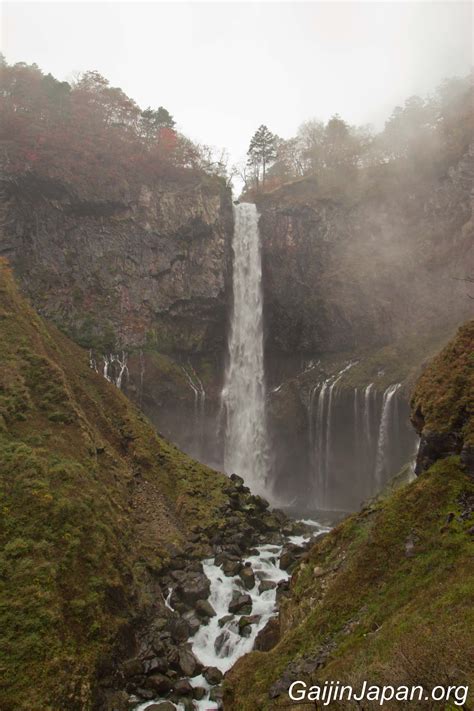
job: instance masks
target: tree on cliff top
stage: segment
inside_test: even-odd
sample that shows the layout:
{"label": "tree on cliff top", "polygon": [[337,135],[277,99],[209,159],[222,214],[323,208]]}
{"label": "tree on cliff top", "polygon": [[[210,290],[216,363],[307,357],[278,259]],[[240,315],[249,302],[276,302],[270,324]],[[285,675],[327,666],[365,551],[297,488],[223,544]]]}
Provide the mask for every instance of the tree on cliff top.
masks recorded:
{"label": "tree on cliff top", "polygon": [[252,137],[247,154],[248,156],[248,165],[253,169],[256,186],[258,190],[260,178],[260,170],[262,175],[262,183],[265,184],[266,171],[268,166],[276,157],[276,147],[277,137],[269,131],[266,125],[261,125]]}

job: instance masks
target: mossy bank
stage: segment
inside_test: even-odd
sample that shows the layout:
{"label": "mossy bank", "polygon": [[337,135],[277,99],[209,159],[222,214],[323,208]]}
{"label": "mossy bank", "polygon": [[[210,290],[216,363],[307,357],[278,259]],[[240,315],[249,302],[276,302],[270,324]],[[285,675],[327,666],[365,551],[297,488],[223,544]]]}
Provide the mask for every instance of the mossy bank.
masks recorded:
{"label": "mossy bank", "polygon": [[[253,652],[241,659],[228,676],[225,687],[225,710],[292,708],[287,691],[292,681],[301,679],[312,685],[335,679],[359,688],[364,680],[374,684],[421,684],[428,692],[436,685],[463,684],[472,686],[474,682],[474,612],[472,608],[474,577],[472,565],[473,541],[474,482],[460,456],[452,452],[441,455],[413,482],[391,491],[343,522],[313,547],[294,574],[289,598],[282,600],[279,618],[279,642],[270,652]],[[472,425],[472,323],[461,329],[454,341],[428,366],[414,393],[414,410],[425,413],[427,426],[447,432],[461,431],[468,440]],[[452,706],[422,701],[420,708],[447,709]],[[353,708],[349,702],[333,702],[331,708]],[[402,708],[403,704],[388,702],[386,708]]]}

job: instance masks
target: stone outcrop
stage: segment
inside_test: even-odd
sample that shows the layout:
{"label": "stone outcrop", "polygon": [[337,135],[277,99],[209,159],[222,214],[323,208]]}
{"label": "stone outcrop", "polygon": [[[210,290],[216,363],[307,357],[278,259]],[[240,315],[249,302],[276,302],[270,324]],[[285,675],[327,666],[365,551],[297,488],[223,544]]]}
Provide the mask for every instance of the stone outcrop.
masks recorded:
{"label": "stone outcrop", "polygon": [[202,176],[177,183],[167,182],[150,187],[144,184],[139,191],[120,202],[83,202],[67,186],[38,180],[31,176],[20,180],[4,182],[2,188],[6,199],[4,235],[0,244],[0,254],[9,259],[23,288],[41,314],[47,316],[82,344],[107,352],[145,347],[162,352],[204,352],[222,350],[225,341],[226,297],[228,278],[230,240],[232,232],[232,209],[230,193],[220,180]]}

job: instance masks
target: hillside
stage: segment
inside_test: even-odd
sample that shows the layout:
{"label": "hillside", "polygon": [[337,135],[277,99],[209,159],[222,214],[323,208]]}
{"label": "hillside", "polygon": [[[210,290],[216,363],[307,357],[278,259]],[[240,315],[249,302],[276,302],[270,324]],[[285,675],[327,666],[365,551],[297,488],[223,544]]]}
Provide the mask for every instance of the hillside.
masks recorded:
{"label": "hillside", "polygon": [[[437,684],[474,684],[474,652],[472,636],[467,631],[474,626],[472,551],[474,496],[474,484],[459,456],[460,450],[439,452],[427,468],[420,465],[424,438],[431,428],[469,439],[472,426],[473,329],[472,322],[461,329],[456,337],[425,371],[418,384],[413,401],[417,412],[426,414],[426,424],[417,423],[423,439],[418,464],[420,471],[425,469],[416,480],[364,507],[361,512],[347,519],[314,546],[293,576],[290,596],[282,601],[279,618],[279,642],[270,652],[253,652],[241,659],[226,678],[225,709],[244,711],[255,709],[300,708],[289,703],[287,691],[292,680],[304,680],[310,686],[335,679],[359,689],[365,679],[370,684],[421,684],[429,693]],[[413,702],[409,708],[449,709],[454,707],[436,702]],[[355,708],[347,702],[332,702],[331,708]],[[392,701],[383,708],[394,709],[406,706]]]}
{"label": "hillside", "polygon": [[[103,688],[111,669],[134,652],[139,627],[165,610],[159,577],[173,557],[201,558],[209,549],[209,537],[224,527],[230,480],[189,459],[161,437],[115,386],[89,367],[88,354],[39,317],[20,296],[4,261],[0,263],[0,549],[0,708],[4,711],[88,710],[114,692],[114,681],[106,694]],[[233,511],[238,523],[241,512]]]}

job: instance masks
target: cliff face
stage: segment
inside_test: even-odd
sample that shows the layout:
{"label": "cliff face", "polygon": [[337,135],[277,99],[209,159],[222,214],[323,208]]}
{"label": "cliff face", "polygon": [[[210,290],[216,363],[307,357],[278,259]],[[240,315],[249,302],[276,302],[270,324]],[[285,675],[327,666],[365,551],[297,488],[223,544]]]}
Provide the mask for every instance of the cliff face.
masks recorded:
{"label": "cliff face", "polygon": [[306,179],[290,184],[260,198],[258,204],[261,215],[267,353],[275,355],[349,350],[393,342],[411,333],[433,330],[447,323],[460,322],[469,316],[469,304],[464,283],[456,280],[474,271],[474,229],[471,192],[474,178],[474,147],[446,173],[427,178],[403,176],[393,164],[359,172],[356,181],[342,190],[319,185],[315,179]]}
{"label": "cliff face", "polygon": [[[342,190],[306,178],[258,198],[262,246],[266,366],[275,494],[286,495],[295,490],[304,500],[314,483],[317,466],[310,456],[315,443],[311,443],[321,385],[351,363],[351,369],[338,382],[332,399],[335,409],[330,436],[338,465],[338,508],[351,509],[372,492],[384,392],[390,385],[403,384],[397,395],[401,455],[392,457],[395,468],[412,457],[414,444],[406,410],[411,377],[426,357],[449,337],[458,323],[468,317],[471,304],[463,277],[474,273],[472,187],[474,154],[472,150],[444,173],[406,177],[394,164],[360,172],[356,181]],[[220,400],[231,296],[231,240],[233,223],[231,197],[221,181],[197,175],[103,195],[94,200],[73,194],[66,186],[32,177],[4,184],[5,204],[0,252],[9,258],[24,290],[42,314],[48,316],[79,343],[92,349],[92,360],[97,370],[118,383],[124,391],[145,411],[160,432],[203,461],[222,467]],[[370,383],[376,391],[372,409],[376,410],[369,459],[353,444],[364,414],[362,400]],[[335,454],[342,448],[353,453],[348,463]]]}
{"label": "cliff face", "polygon": [[227,276],[229,263],[229,242],[232,232],[232,214],[230,196],[221,181],[204,176],[179,183],[161,183],[152,189],[143,184],[137,194],[121,201],[99,199],[94,202],[80,200],[63,185],[42,181],[33,177],[5,183],[3,189],[6,199],[5,216],[5,233],[0,250],[11,262],[24,290],[42,313],[84,345],[106,351],[149,346],[161,352],[208,352],[222,349],[225,338]]}
{"label": "cliff face", "polygon": [[[474,622],[471,601],[474,588],[474,578],[469,561],[472,555],[474,488],[469,457],[465,456],[472,438],[473,415],[472,400],[472,322],[468,324],[423,373],[415,390],[413,415],[423,438],[417,463],[421,474],[412,482],[389,491],[340,524],[325,537],[321,537],[301,561],[292,578],[289,596],[281,600],[278,624],[272,627],[274,649],[252,653],[240,659],[225,680],[224,707],[226,711],[276,708],[281,705],[294,710],[301,708],[299,703],[292,704],[288,692],[293,681],[300,680],[307,686],[322,686],[335,680],[359,690],[365,680],[368,685],[390,685],[421,684],[427,696],[440,682],[472,688],[474,676],[472,635],[466,632]],[[426,450],[432,431],[456,442],[456,446]],[[410,700],[410,709],[439,709],[439,701]],[[348,710],[355,706],[345,697],[332,699],[330,708]],[[390,709],[406,708],[406,700],[389,700]],[[472,695],[462,703],[472,705]]]}

